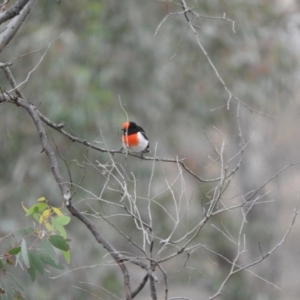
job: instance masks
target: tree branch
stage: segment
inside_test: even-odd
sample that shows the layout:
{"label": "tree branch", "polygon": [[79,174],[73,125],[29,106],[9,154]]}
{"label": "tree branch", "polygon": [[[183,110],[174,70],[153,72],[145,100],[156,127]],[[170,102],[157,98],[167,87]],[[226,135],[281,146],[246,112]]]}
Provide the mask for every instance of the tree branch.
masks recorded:
{"label": "tree branch", "polygon": [[86,225],[89,230],[93,235],[98,243],[102,244],[102,245],[110,254],[119,266],[123,273],[125,290],[126,296],[126,300],[131,300],[132,296],[130,286],[130,279],[127,267],[125,266],[124,262],[128,260],[129,259],[124,259],[122,255],[98,232],[94,224],[85,216],[74,207],[70,201],[67,207],[71,214],[77,218],[83,223]]}
{"label": "tree branch", "polygon": [[[72,141],[82,144],[90,148],[104,153],[109,153],[114,154],[121,153],[119,154],[125,153],[121,150],[109,150],[106,148],[100,147],[83,139],[81,139],[69,133],[63,129],[64,125],[63,123],[57,124],[48,119],[48,118],[38,111],[39,115],[43,122],[47,124],[50,127],[56,130],[65,136]],[[152,157],[146,156],[140,157],[142,156],[131,153],[128,153],[129,156],[137,157],[137,158],[149,161],[155,161],[173,163],[179,163],[183,168],[188,173],[198,180],[202,182],[216,182],[221,180],[220,177],[209,179],[205,179],[201,177],[194,172],[189,168],[186,165],[183,160],[185,159],[162,158],[156,156]],[[236,167],[233,171],[228,174],[226,178],[230,177],[237,171]]]}
{"label": "tree branch", "polygon": [[132,299],[143,289],[148,280],[149,276],[147,273],[146,276],[145,276],[140,284],[135,291],[133,291],[131,295],[132,297]]}
{"label": "tree branch", "polygon": [[[0,14],[0,24],[1,24],[6,21],[10,19],[15,17],[15,16],[19,15],[20,12],[29,1],[30,0],[17,0],[16,3],[6,10]],[[8,1],[7,2],[2,4],[1,6],[6,4]]]}
{"label": "tree branch", "polygon": [[[4,30],[0,35],[0,52],[2,51],[11,40],[17,32],[29,13],[30,13],[31,9],[36,2],[36,0],[20,0],[20,1],[16,3],[20,3],[24,6],[23,7],[16,9],[15,12],[17,12],[17,16],[14,17],[9,23]],[[1,19],[1,14],[0,17]]]}

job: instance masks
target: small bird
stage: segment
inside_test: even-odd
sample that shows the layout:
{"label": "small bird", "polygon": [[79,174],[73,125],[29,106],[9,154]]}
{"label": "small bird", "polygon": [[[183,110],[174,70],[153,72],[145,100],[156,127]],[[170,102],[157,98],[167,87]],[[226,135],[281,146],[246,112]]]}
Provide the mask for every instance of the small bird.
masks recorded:
{"label": "small bird", "polygon": [[149,148],[149,141],[147,137],[143,128],[139,126],[134,122],[129,121],[124,123],[121,130],[123,131],[122,140],[123,147],[130,152],[137,153],[141,153],[141,155],[144,153],[151,152]]}

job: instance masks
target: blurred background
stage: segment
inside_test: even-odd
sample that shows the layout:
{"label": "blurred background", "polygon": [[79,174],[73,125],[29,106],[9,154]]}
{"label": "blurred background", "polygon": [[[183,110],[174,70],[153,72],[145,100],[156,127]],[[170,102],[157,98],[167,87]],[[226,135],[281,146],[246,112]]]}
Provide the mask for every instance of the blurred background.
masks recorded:
{"label": "blurred background", "polygon": [[[247,144],[241,166],[231,183],[227,198],[232,200],[235,193],[239,199],[259,188],[288,164],[300,161],[299,80],[300,38],[300,4],[295,0],[261,1],[187,1],[188,5],[201,15],[215,17],[224,16],[235,21],[234,33],[231,22],[219,19],[190,17],[198,32],[202,44],[230,91],[245,104],[238,107],[234,99],[226,106],[229,96],[200,48],[183,15],[173,15],[164,22],[155,36],[156,28],[167,14],[181,11],[180,4],[173,2],[137,0],[121,1],[85,1],[41,1],[37,3],[15,38],[1,54],[1,62],[13,60],[12,70],[19,84],[38,63],[47,46],[51,43],[43,59],[22,88],[27,99],[38,107],[41,112],[54,122],[64,121],[66,131],[108,149],[120,149],[121,126],[126,119],[125,109],[129,118],[142,126],[150,139],[152,151],[160,157],[185,159],[186,166],[205,179],[220,177],[220,170],[212,161],[216,156],[213,148],[219,148],[225,142],[224,155],[226,161],[240,150],[238,115],[243,138]],[[52,205],[60,206],[62,200],[31,120],[24,110],[9,104],[1,104],[0,109],[0,235],[4,236],[17,228],[32,225],[31,219],[25,217],[21,202],[28,207],[34,204],[39,197],[45,196]],[[65,270],[74,270],[68,274],[52,269],[32,284],[26,272],[18,272],[17,277],[26,288],[25,295],[30,299],[116,299],[107,290],[124,299],[122,278],[118,268],[112,264],[105,251],[78,220],[73,219],[67,229],[71,242],[71,263]],[[275,285],[268,283],[247,272],[239,273],[226,284],[220,299],[246,299],[250,300],[297,299],[300,292],[300,265],[299,222],[296,222],[285,243],[271,256],[250,270]],[[259,242],[263,254],[279,243],[290,224],[299,194],[300,166],[295,165],[276,177],[260,191],[265,202],[254,207],[248,217],[244,232],[247,238],[247,251],[241,259],[242,264],[260,256]],[[184,296],[193,299],[206,299],[215,293],[228,273],[230,265],[218,256],[199,248],[185,265],[187,257],[183,255],[163,265],[168,274],[170,296]],[[81,185],[73,200],[85,210],[91,209],[83,204],[89,202],[93,209],[107,215],[116,213],[113,206],[102,203],[91,196],[100,194],[106,181],[93,165],[109,161],[109,156],[71,142],[67,138],[48,129],[49,138],[68,164],[74,182]],[[183,209],[191,201],[190,219],[192,224],[203,214],[201,199],[215,185],[201,183],[185,172],[178,180],[179,169],[176,164],[156,163],[151,193],[170,213],[174,209],[171,192],[163,192],[166,188],[166,181],[175,183],[173,190],[178,201],[184,183]],[[212,219],[201,233],[198,242],[231,259],[236,255],[236,245],[231,243],[211,225],[223,227],[236,237],[241,223],[240,213],[230,212]],[[138,197],[147,197],[153,163],[118,154],[114,156],[115,161],[136,176]],[[93,217],[94,222],[116,249],[138,255],[142,255],[115,230],[99,217]],[[160,238],[166,238],[174,226],[159,206],[155,206],[152,211],[154,219],[154,234]],[[129,234],[136,230],[132,218],[120,218],[110,220]],[[136,288],[144,274],[142,270],[132,268],[132,285]],[[105,188],[103,197],[109,201],[119,203],[121,197]],[[158,299],[163,299],[164,286],[162,274],[157,271],[160,282]],[[136,299],[151,299],[147,285],[144,290]],[[1,87],[9,90],[9,84],[0,72]],[[60,160],[61,171],[67,179],[68,173],[64,161]],[[147,220],[146,203],[140,202],[141,211]],[[92,165],[82,169],[81,164],[88,161]],[[1,252],[8,248],[5,243],[0,243]],[[229,166],[230,171],[237,164],[234,159]],[[143,241],[137,231],[137,241]]]}

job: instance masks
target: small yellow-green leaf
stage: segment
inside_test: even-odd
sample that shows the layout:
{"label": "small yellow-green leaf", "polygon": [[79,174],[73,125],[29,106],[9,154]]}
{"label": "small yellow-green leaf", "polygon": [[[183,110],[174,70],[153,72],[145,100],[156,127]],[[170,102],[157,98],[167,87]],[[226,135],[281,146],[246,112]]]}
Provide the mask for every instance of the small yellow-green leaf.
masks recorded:
{"label": "small yellow-green leaf", "polygon": [[39,223],[41,224],[45,223],[45,220],[46,222],[49,218],[51,214],[51,210],[48,208],[49,209],[45,209],[41,214],[39,219]]}
{"label": "small yellow-green leaf", "polygon": [[1,259],[0,260],[0,269],[2,269],[4,265]]}
{"label": "small yellow-green leaf", "polygon": [[63,214],[59,208],[55,207],[52,207],[51,205],[51,209],[59,216],[63,216]]}
{"label": "small yellow-green leaf", "polygon": [[52,232],[53,230],[53,226],[48,222],[44,224],[48,231]]}
{"label": "small yellow-green leaf", "polygon": [[28,209],[24,206],[23,202],[21,203],[23,208],[25,212],[28,212]]}
{"label": "small yellow-green leaf", "polygon": [[45,209],[42,213],[43,218],[45,219],[49,218],[49,217],[51,214],[51,209],[49,208],[47,209]]}
{"label": "small yellow-green leaf", "polygon": [[29,208],[26,214],[26,216],[28,216],[34,213],[38,213],[43,211],[48,207],[46,203],[38,203]]}
{"label": "small yellow-green leaf", "polygon": [[41,202],[46,201],[46,198],[45,197],[41,197],[36,201]]}

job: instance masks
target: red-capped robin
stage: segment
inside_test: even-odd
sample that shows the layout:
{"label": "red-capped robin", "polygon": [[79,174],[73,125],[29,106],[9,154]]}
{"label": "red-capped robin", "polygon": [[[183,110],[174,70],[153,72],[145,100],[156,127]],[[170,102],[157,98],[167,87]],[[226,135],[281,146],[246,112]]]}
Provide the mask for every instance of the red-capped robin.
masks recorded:
{"label": "red-capped robin", "polygon": [[121,130],[123,131],[122,140],[123,147],[128,151],[130,152],[137,153],[147,153],[151,152],[149,148],[149,141],[147,137],[143,128],[139,126],[134,122],[129,121],[124,123]]}

